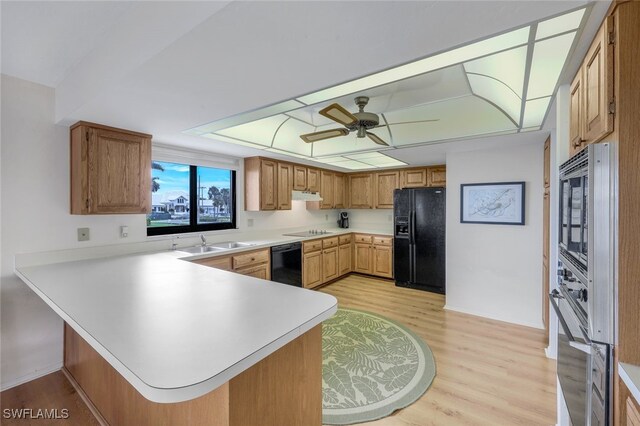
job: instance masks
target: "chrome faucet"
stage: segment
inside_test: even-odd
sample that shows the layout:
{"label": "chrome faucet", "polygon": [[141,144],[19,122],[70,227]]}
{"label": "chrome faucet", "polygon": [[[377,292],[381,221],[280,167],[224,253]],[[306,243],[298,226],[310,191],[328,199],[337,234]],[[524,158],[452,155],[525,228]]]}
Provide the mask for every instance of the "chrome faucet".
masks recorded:
{"label": "chrome faucet", "polygon": [[200,234],[200,238],[202,242],[202,244],[201,244],[203,247],[206,246],[207,242],[206,244],[206,239],[204,235],[202,234]]}

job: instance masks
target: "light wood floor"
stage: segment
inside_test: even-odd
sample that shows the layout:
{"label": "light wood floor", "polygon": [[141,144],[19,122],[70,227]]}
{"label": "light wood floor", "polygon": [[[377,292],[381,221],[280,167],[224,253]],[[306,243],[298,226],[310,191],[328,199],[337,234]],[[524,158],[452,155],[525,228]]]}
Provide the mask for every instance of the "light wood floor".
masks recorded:
{"label": "light wood floor", "polygon": [[365,424],[370,426],[485,425],[555,425],[556,390],[555,361],[547,359],[544,354],[545,338],[544,331],[444,310],[444,295],[397,287],[390,281],[352,275],[320,290],[338,298],[340,307],[360,309],[378,313],[406,325],[424,339],[433,351],[436,362],[436,376],[430,388],[418,401],[386,418]]}
{"label": "light wood floor", "polygon": [[[396,287],[390,281],[352,275],[319,290],[337,296],[340,307],[350,307],[378,313],[404,324],[421,336],[430,346],[435,356],[437,373],[431,388],[416,402],[386,418],[366,424],[371,426],[484,425],[554,425],[556,396],[555,362],[544,357],[545,338],[543,331],[443,310],[444,296],[426,292]],[[57,372],[4,392],[0,396],[0,408],[67,408],[70,412],[70,419],[56,421],[34,420],[30,422],[0,420],[1,424],[68,425],[91,425],[98,424],[61,372]]]}

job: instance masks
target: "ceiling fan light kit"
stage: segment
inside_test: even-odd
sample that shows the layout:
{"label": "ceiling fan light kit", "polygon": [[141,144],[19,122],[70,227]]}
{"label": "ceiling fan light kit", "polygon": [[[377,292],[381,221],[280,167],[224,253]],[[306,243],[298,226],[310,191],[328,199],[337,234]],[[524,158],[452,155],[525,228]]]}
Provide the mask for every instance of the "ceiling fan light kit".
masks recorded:
{"label": "ceiling fan light kit", "polygon": [[379,127],[379,118],[377,114],[363,111],[369,101],[369,97],[363,96],[358,96],[354,100],[360,111],[352,114],[338,103],[334,103],[320,110],[319,114],[339,123],[345,125],[346,129],[334,129],[304,134],[300,136],[303,141],[310,143],[336,137],[345,136],[355,131],[357,138],[363,138],[368,137],[378,145],[389,146],[383,139],[367,130]]}

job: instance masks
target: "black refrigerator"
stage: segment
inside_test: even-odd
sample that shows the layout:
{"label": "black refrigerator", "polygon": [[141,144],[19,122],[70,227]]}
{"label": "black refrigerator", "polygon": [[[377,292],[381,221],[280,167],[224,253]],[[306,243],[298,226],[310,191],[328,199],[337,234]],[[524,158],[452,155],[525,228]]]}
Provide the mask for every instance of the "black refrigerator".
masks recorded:
{"label": "black refrigerator", "polygon": [[445,294],[445,241],[446,237],[445,226],[446,192],[445,188],[419,188],[417,189],[398,189],[394,191],[394,275],[397,286],[407,287]]}

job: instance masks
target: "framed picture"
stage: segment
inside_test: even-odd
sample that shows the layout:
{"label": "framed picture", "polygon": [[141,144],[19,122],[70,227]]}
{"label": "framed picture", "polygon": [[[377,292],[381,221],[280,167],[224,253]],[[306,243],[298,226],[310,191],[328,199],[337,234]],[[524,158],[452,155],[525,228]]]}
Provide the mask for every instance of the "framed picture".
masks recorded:
{"label": "framed picture", "polygon": [[525,182],[501,182],[499,183],[461,184],[461,204],[460,219],[461,223],[514,225],[525,225]]}

